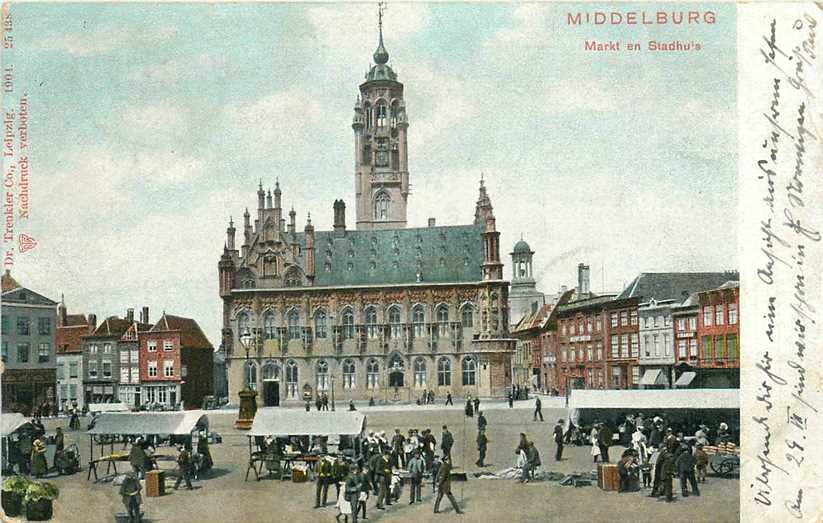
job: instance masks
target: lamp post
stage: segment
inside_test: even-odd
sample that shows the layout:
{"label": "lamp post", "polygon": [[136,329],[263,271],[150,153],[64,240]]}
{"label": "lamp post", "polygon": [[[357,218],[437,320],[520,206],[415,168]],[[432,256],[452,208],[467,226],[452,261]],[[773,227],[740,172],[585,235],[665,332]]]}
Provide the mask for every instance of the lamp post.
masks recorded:
{"label": "lamp post", "polygon": [[331,385],[331,411],[335,411],[335,396],[334,391],[335,391],[334,387],[335,383],[335,377],[332,373],[332,376],[330,377]]}
{"label": "lamp post", "polygon": [[245,386],[239,393],[239,413],[238,418],[235,423],[235,428],[242,430],[246,430],[250,429],[257,409],[256,400],[256,392],[252,390],[249,378],[250,360],[250,351],[252,344],[256,345],[257,341],[257,336],[249,331],[247,326],[238,338],[245,351],[244,378]]}

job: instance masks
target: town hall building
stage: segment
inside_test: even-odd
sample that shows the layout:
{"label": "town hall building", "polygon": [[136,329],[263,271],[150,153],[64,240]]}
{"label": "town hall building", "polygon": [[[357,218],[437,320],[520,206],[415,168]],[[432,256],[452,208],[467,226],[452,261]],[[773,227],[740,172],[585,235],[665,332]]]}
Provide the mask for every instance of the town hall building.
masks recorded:
{"label": "town hall building", "polygon": [[279,180],[271,192],[258,187],[256,215],[245,212],[239,240],[231,220],[219,265],[219,291],[223,302],[222,341],[225,348],[230,400],[238,403],[238,392],[247,387],[257,391],[259,405],[304,401],[326,393],[340,401],[373,399],[378,402],[415,400],[427,389],[442,397],[449,391],[456,396],[503,397],[511,386],[511,357],[515,342],[509,335],[508,282],[504,280],[494,213],[488,191],[481,180],[473,221],[464,225],[438,226],[432,218],[426,227],[406,227],[410,189],[407,142],[409,123],[404,100],[404,87],[388,63],[389,55],[384,45],[381,25],[377,50],[354,107],[355,187],[354,229],[347,222],[344,200],[333,202],[333,229],[316,232],[309,216],[302,230],[298,230],[294,208],[284,216]]}

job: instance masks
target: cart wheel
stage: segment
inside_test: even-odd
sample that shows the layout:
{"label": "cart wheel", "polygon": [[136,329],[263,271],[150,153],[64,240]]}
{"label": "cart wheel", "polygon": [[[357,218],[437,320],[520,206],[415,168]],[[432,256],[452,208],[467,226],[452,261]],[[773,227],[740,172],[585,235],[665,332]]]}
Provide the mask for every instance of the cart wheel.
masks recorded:
{"label": "cart wheel", "polygon": [[731,459],[726,459],[720,463],[717,472],[722,476],[730,476],[733,471],[735,467],[734,463]]}
{"label": "cart wheel", "polygon": [[709,464],[709,466],[711,470],[714,474],[719,474],[719,467],[716,467],[714,462],[710,461]]}

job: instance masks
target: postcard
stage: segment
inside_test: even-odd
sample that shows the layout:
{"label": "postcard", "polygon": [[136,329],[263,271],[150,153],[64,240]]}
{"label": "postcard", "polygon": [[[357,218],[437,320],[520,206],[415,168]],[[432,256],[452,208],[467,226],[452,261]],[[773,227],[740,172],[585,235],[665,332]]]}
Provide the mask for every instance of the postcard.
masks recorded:
{"label": "postcard", "polygon": [[106,522],[433,521],[611,522],[618,518],[682,522],[821,521],[823,510],[819,473],[823,280],[823,78],[820,4],[809,2],[495,2],[297,2],[131,3],[5,2],[2,6],[2,424],[2,521]]}

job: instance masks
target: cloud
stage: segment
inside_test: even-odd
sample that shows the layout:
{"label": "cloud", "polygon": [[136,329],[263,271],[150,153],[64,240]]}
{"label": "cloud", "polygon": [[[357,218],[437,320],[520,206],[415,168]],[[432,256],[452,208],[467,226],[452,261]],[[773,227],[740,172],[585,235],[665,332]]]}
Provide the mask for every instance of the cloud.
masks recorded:
{"label": "cloud", "polygon": [[119,27],[112,24],[104,24],[90,30],[86,30],[84,21],[84,29],[78,32],[41,38],[32,46],[37,49],[64,52],[74,57],[89,57],[108,53],[126,44],[135,45],[150,43],[157,45],[163,41],[174,38],[178,34],[178,30],[175,26],[167,24],[148,28],[131,27],[127,28]]}

